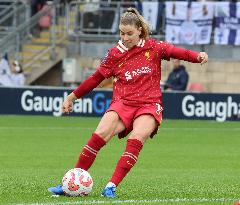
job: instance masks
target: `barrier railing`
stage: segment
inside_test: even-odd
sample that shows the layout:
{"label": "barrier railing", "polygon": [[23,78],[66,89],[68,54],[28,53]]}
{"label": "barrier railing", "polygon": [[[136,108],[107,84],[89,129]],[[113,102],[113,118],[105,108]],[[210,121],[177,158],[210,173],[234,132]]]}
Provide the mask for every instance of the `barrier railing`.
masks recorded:
{"label": "barrier railing", "polygon": [[24,4],[20,1],[19,0],[15,1],[7,0],[2,0],[0,4],[0,39],[9,34],[9,32],[13,31],[17,26],[21,24],[21,22],[25,22],[26,20],[30,18],[30,5],[26,4]]}
{"label": "barrier railing", "polygon": [[[78,1],[74,1],[69,3],[67,7],[67,31],[70,36],[77,37],[81,40],[88,41],[94,40],[95,41],[100,41],[105,40],[110,41],[114,41],[119,38],[118,32],[118,28],[119,18],[126,8],[130,7],[134,7],[139,9],[140,4],[136,1],[120,2],[109,2],[111,3],[103,2],[93,2],[89,3],[84,0],[80,0]],[[153,35],[159,38],[163,38],[163,33],[164,17],[163,15],[158,19],[160,26],[151,31]]]}
{"label": "barrier railing", "polygon": [[[5,54],[6,53],[11,54],[9,55],[15,54],[15,58],[16,58],[21,61],[22,58],[20,53],[18,52],[22,51],[22,49],[23,45],[28,42],[31,42],[32,34],[37,27],[39,27],[39,20],[43,17],[51,12],[54,12],[54,15],[52,16],[50,33],[51,35],[49,40],[50,40],[47,47],[46,45],[46,50],[49,50],[48,46],[49,47],[55,47],[57,37],[59,41],[60,39],[66,37],[66,32],[65,22],[61,23],[59,27],[56,23],[58,20],[59,9],[63,9],[57,4],[52,4],[47,8],[43,10],[42,10],[32,17],[27,19],[21,24],[13,29],[13,31],[8,31],[7,33],[8,35],[3,37],[0,41],[1,52],[1,56]],[[18,8],[18,11],[22,11],[25,5],[23,5]],[[56,37],[56,33],[60,33],[63,35]],[[1,18],[0,23],[2,20]],[[44,54],[44,49],[43,52]]]}

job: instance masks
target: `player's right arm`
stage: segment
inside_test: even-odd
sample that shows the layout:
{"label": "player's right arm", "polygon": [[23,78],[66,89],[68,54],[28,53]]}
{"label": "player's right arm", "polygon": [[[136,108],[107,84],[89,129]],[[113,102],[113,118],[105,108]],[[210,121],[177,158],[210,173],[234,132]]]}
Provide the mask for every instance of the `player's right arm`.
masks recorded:
{"label": "player's right arm", "polygon": [[98,69],[96,72],[82,83],[69,95],[67,97],[64,101],[62,107],[62,113],[66,113],[68,114],[73,111],[73,103],[76,99],[80,98],[86,94],[91,91],[99,85],[105,78],[99,71]]}
{"label": "player's right arm", "polygon": [[112,76],[113,74],[113,68],[115,62],[110,50],[105,58],[104,58],[96,72],[82,83],[70,94],[67,97],[64,101],[62,105],[62,113],[66,113],[68,114],[73,111],[73,103],[75,100],[80,98],[91,91],[95,88],[106,78],[108,78]]}

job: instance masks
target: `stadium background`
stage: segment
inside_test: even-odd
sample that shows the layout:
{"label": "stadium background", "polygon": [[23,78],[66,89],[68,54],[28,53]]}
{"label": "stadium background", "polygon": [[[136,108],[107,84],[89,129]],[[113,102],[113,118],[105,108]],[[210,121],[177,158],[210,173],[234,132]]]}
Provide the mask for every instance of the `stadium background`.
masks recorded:
{"label": "stadium background", "polygon": [[[53,199],[47,194],[46,187],[58,182],[64,172],[73,165],[80,149],[96,126],[99,118],[109,104],[111,95],[112,79],[105,80],[97,89],[77,102],[73,116],[65,116],[60,118],[59,107],[65,95],[94,72],[107,51],[118,39],[117,24],[119,15],[127,6],[133,6],[142,10],[153,27],[152,36],[159,40],[166,40],[168,22],[173,22],[171,18],[167,18],[167,2],[151,1],[100,1],[49,1],[42,10],[32,13],[32,5],[27,1],[2,0],[0,4],[0,54],[2,58],[7,53],[10,62],[16,59],[22,64],[26,77],[26,85],[20,88],[0,86],[0,150],[1,166],[0,181],[0,204],[80,204],[111,203],[99,197],[101,188],[108,178],[116,162],[118,156],[123,150],[123,143],[113,139],[112,148],[105,149],[90,172],[95,180],[95,187],[92,195],[86,199]],[[240,198],[239,155],[240,84],[239,41],[217,41],[215,38],[218,14],[214,9],[219,6],[226,20],[222,22],[229,34],[228,39],[232,38],[232,33],[238,34],[240,9],[238,2],[212,1],[184,2],[176,1],[175,7],[181,6],[198,5],[213,9],[212,19],[206,24],[210,30],[209,42],[202,44],[196,42],[190,45],[180,43],[176,45],[195,50],[208,52],[210,59],[208,64],[202,66],[185,63],[190,76],[190,84],[195,83],[203,85],[205,91],[189,90],[185,92],[164,92],[165,120],[158,135],[147,146],[137,168],[129,176],[120,188],[118,203],[161,204],[232,204]],[[163,62],[162,79],[166,80],[171,68],[170,62]],[[183,22],[181,11],[175,22]],[[235,8],[235,13],[230,9]]]}

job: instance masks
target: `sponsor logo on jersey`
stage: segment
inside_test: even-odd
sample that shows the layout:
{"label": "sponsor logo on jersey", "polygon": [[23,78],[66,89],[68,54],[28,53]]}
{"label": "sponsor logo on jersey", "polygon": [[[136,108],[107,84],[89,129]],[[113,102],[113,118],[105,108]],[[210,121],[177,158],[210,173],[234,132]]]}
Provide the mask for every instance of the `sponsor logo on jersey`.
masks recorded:
{"label": "sponsor logo on jersey", "polygon": [[125,76],[127,81],[131,80],[136,76],[138,76],[144,74],[151,73],[152,70],[148,67],[143,67],[136,69],[132,71],[127,71],[125,72]]}

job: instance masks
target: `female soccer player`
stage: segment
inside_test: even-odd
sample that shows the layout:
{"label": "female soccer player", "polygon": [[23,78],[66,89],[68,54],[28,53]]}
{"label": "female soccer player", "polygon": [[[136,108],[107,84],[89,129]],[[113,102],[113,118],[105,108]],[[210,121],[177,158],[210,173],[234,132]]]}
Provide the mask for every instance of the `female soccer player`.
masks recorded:
{"label": "female soccer player", "polygon": [[[67,97],[62,106],[62,113],[70,113],[73,109],[73,102],[95,88],[106,78],[114,76],[113,98],[110,106],[103,116],[95,131],[83,149],[75,166],[75,168],[89,169],[93,163],[99,150],[116,135],[120,138],[126,137],[129,134],[125,150],[118,162],[115,170],[111,178],[106,186],[103,190],[102,196],[114,199],[116,188],[136,163],[140,152],[146,140],[155,135],[162,120],[162,94],[160,89],[161,69],[161,59],[168,60],[171,58],[188,61],[194,63],[206,63],[208,60],[208,55],[204,52],[199,53],[192,51],[176,47],[168,43],[154,40],[149,37],[149,26],[145,20],[135,8],[128,8],[126,12],[121,16],[119,28],[121,40],[108,53],[95,73],[85,81]],[[48,188],[50,192],[60,195],[63,194],[62,187],[60,186]]]}

